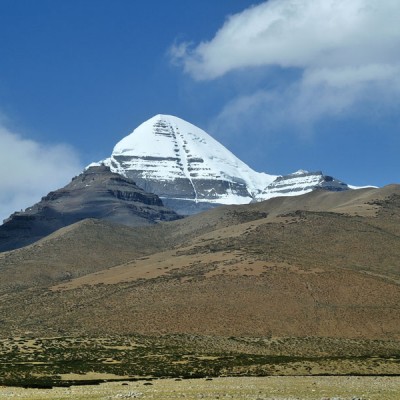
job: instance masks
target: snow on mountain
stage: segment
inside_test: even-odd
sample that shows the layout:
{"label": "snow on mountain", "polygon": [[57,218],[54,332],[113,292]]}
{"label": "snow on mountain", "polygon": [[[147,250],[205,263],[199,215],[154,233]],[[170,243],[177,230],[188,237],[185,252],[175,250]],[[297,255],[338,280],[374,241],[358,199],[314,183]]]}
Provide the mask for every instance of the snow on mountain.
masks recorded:
{"label": "snow on mountain", "polygon": [[338,180],[332,177],[324,175],[321,171],[313,172],[309,172],[304,170],[300,170],[295,173],[284,176],[279,176],[271,183],[259,194],[256,197],[257,200],[265,200],[269,198],[280,196],[294,196],[304,194],[316,189],[322,189],[332,191],[339,191],[348,190],[349,186],[345,183]]}
{"label": "snow on mountain", "polygon": [[140,187],[161,197],[165,205],[183,214],[195,213],[219,204],[243,204],[283,195],[297,195],[319,188],[330,190],[349,190],[347,185],[333,178],[325,176],[320,172],[312,173],[301,170],[286,176],[276,176],[254,171],[204,131],[190,123],[177,117],[159,114],[144,122],[130,134],[117,143],[113,150],[111,157],[101,162],[111,168],[111,170],[134,180]]}

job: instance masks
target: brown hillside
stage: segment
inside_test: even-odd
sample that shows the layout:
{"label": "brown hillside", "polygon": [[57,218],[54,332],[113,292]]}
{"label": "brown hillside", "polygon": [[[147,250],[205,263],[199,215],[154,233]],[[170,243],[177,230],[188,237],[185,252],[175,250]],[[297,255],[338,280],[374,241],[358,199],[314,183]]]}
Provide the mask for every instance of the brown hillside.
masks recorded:
{"label": "brown hillside", "polygon": [[227,336],[309,336],[400,340],[400,186],[393,185],[380,189],[367,189],[336,193],[317,191],[303,196],[279,198],[246,206],[221,207],[192,217],[147,228],[134,229],[92,221],[85,221],[58,232],[29,247],[3,254],[0,261],[2,299],[0,314],[2,335],[32,332],[39,334],[69,334],[186,333]]}

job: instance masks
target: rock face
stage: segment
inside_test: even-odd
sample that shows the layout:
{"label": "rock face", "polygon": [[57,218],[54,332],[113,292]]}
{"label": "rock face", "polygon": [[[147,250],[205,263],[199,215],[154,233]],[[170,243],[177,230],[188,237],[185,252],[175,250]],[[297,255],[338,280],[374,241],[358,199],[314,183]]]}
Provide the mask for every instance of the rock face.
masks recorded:
{"label": "rock face", "polygon": [[295,195],[306,193],[317,188],[328,190],[349,190],[347,185],[333,178],[325,176],[320,172],[312,173],[302,170],[286,176],[276,176],[254,171],[203,130],[177,117],[166,115],[157,115],[142,124],[115,146],[110,158],[104,160],[99,163],[109,166],[111,170],[132,179],[146,191],[155,193],[162,198],[164,204],[182,214],[193,214],[221,204],[246,204],[253,201],[259,201],[278,196]]}
{"label": "rock face", "polygon": [[107,166],[95,166],[89,168],[70,182],[64,188],[51,192],[38,203],[22,212],[17,212],[11,215],[0,227],[0,251],[12,250],[32,243],[63,227],[87,218],[93,218],[105,220],[131,226],[139,226],[153,224],[159,221],[167,221],[180,218],[175,212],[165,207],[157,195],[146,192],[137,186],[132,180],[111,172]]}

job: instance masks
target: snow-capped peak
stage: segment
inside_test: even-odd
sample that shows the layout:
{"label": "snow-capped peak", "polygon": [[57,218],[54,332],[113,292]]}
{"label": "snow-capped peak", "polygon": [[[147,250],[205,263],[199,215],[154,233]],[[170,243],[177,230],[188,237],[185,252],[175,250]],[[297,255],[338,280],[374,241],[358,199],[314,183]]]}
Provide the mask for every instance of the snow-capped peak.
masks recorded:
{"label": "snow-capped peak", "polygon": [[[276,177],[270,175],[257,173],[240,160],[203,130],[188,122],[175,116],[158,114],[140,125],[132,133],[121,140],[114,148],[112,157],[135,157],[132,161],[132,167],[141,166],[146,158],[152,160],[157,158],[159,162],[146,175],[171,181],[178,177],[197,180],[202,179],[220,179],[221,177],[230,181],[242,180],[251,183],[251,190],[255,190],[261,185],[271,183]],[[140,163],[136,162],[139,158],[143,159]]]}
{"label": "snow-capped peak", "polygon": [[[253,195],[273,181],[277,177],[270,175],[256,172],[240,160],[222,145],[201,129],[183,119],[173,116],[159,114],[146,121],[139,126],[129,135],[116,144],[110,158],[104,162],[115,171],[131,177],[137,181],[145,180],[148,186],[150,181],[165,182],[185,181],[192,192],[188,198],[194,197],[196,201],[202,201],[235,204],[247,203],[252,199]],[[163,197],[164,193],[158,189],[159,194]]]}
{"label": "snow-capped peak", "polygon": [[[278,176],[256,172],[238,158],[203,130],[188,122],[175,116],[158,114],[141,124],[130,134],[117,143],[113,150],[111,157],[101,162],[116,172],[133,179],[141,187],[147,191],[155,193],[163,199],[164,203],[179,212],[185,213],[197,212],[214,204],[244,204],[254,200],[261,200],[281,195],[293,195],[307,192],[324,185],[325,177],[321,172],[311,173],[301,169],[287,176]],[[347,185],[339,183],[332,190],[343,190],[348,189]],[[196,210],[189,209],[196,203]]]}

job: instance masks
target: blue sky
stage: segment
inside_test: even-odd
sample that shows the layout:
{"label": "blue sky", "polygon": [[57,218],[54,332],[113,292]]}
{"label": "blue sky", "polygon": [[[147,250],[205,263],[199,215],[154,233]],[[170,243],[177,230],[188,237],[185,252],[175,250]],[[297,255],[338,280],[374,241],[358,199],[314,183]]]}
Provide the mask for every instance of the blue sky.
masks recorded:
{"label": "blue sky", "polygon": [[87,164],[109,156],[114,145],[143,121],[158,113],[176,115],[204,129],[254,169],[272,174],[286,174],[300,169],[319,170],[353,185],[382,185],[399,182],[400,151],[400,28],[397,17],[400,13],[400,3],[396,0],[272,0],[268,1],[240,0],[0,0],[0,219],[14,210],[27,207],[49,191],[64,185]]}

